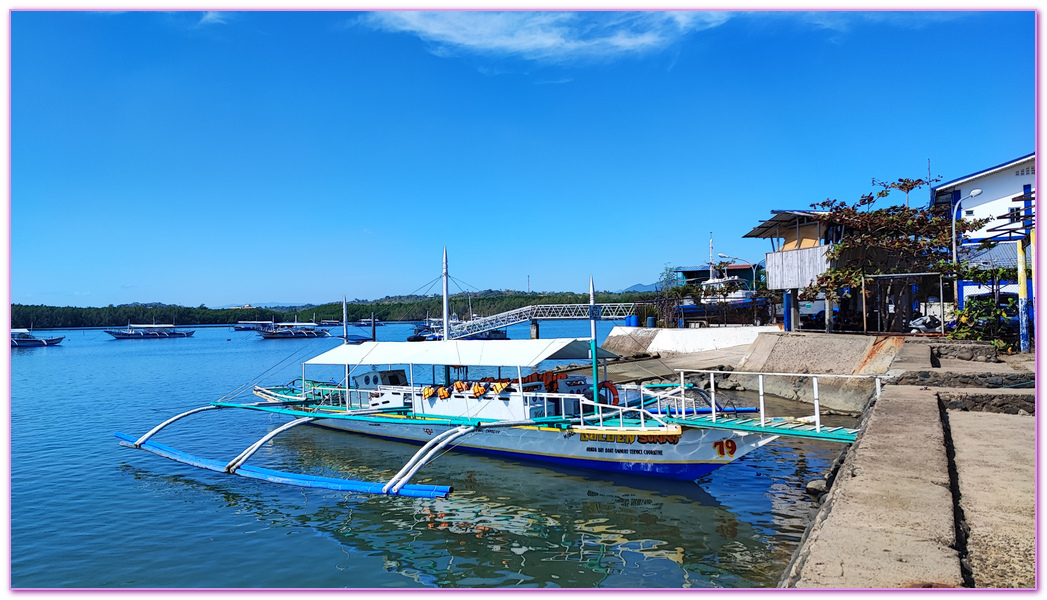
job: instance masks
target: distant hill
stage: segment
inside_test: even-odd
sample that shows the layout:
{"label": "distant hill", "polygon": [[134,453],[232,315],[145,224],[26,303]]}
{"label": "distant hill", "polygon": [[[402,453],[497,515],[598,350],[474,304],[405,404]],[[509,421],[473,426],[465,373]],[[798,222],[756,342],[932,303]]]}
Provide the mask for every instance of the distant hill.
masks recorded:
{"label": "distant hill", "polygon": [[658,283],[654,283],[650,284],[636,284],[622,290],[619,290],[615,293],[638,292],[650,292],[657,291],[658,287]]}

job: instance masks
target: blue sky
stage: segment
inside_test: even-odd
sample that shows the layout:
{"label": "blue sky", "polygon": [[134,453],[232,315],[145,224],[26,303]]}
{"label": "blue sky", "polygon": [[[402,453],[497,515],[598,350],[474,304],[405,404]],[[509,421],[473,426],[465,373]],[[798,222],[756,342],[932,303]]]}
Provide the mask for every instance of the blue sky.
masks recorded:
{"label": "blue sky", "polygon": [[11,16],[11,303],[86,306],[144,302],[215,306],[276,301],[317,303],[419,292],[440,273],[441,248],[448,247],[451,275],[471,288],[585,292],[591,275],[600,290],[656,281],[665,266],[707,263],[711,233],[716,251],[756,262],[771,248],[767,241],[741,239],[774,209],[804,208],[830,197],[850,201],[873,189],[871,179],[926,178],[928,173],[949,180],[1035,151],[1035,14],[1031,12],[408,12],[13,12]]}

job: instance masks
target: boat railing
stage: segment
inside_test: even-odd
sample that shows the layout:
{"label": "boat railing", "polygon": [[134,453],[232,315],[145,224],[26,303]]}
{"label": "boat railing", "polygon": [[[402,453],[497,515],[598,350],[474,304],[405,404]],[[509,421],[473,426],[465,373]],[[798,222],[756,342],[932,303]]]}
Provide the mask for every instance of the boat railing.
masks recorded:
{"label": "boat railing", "polygon": [[[611,405],[594,401],[582,396],[581,402],[583,418],[582,425],[586,427],[600,429],[620,429],[625,426],[626,414],[640,421],[639,430],[663,430],[669,427],[667,423],[654,414],[641,407],[624,405]],[[636,429],[636,426],[627,426],[631,429]],[[586,411],[585,408],[590,408],[591,412]],[[617,424],[607,424],[608,422]]]}
{"label": "boat railing", "polygon": [[887,375],[861,375],[794,373],[760,372],[704,370],[676,369],[680,376],[680,382],[675,395],[665,394],[665,398],[671,403],[676,400],[677,404],[671,406],[670,410],[682,415],[686,414],[685,401],[692,400],[685,395],[687,374],[709,375],[709,399],[711,422],[716,422],[718,412],[724,412],[716,403],[716,375],[756,377],[758,383],[760,426],[765,426],[770,417],[766,416],[764,385],[765,377],[787,377],[808,379],[812,389],[814,415],[798,419],[813,422],[817,432],[821,433],[821,418],[819,388],[819,379],[856,379],[874,380],[876,400],[880,399],[883,379]]}

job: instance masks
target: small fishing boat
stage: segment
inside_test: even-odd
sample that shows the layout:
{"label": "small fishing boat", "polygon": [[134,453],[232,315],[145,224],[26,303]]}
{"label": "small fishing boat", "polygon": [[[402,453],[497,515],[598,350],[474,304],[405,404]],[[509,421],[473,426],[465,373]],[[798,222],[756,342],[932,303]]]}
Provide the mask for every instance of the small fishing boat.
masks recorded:
{"label": "small fishing boat", "polygon": [[295,322],[272,323],[268,326],[257,331],[263,339],[285,339],[330,337],[329,331],[312,322]]}
{"label": "small fishing boat", "polygon": [[238,321],[233,327],[233,331],[258,331],[266,327],[273,325],[273,321]]}
{"label": "small fishing boat", "polygon": [[192,336],[196,330],[177,329],[173,324],[129,324],[126,329],[107,329],[105,332],[117,339],[151,339],[174,338],[186,338]]}
{"label": "small fishing boat", "polygon": [[64,339],[64,336],[45,338],[38,337],[32,334],[31,330],[27,329],[11,329],[11,347],[35,347],[57,345]]}

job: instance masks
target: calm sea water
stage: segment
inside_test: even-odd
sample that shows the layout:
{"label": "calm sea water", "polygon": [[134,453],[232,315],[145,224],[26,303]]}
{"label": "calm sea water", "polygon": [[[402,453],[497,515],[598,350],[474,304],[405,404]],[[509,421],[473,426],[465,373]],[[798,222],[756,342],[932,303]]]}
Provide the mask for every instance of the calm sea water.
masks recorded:
{"label": "calm sea water", "polygon": [[[11,350],[11,584],[15,588],[463,588],[481,587],[582,588],[746,588],[775,586],[814,511],[803,485],[821,474],[842,449],[836,443],[778,440],[694,483],[609,475],[448,453],[421,471],[412,482],[452,485],[456,491],[447,499],[415,499],[298,488],[201,470],[119,445],[115,431],[139,436],[167,418],[227,395],[247,382],[284,383],[301,374],[300,362],[338,344],[340,340],[263,340],[254,333],[201,327],[192,339],[114,340],[100,330],[60,331],[68,338],[58,347]],[[254,465],[368,481],[386,481],[415,453],[416,447],[302,426],[277,437],[249,462]],[[286,419],[247,411],[209,411],[186,418],[160,433],[154,440],[208,458],[230,459]],[[542,337],[588,336],[587,322],[542,322]],[[411,330],[405,324],[378,327],[379,339],[404,340]],[[510,338],[528,338],[528,325],[510,327]],[[613,323],[599,323],[599,336],[605,338]],[[809,406],[797,406],[796,415],[810,412]]]}

